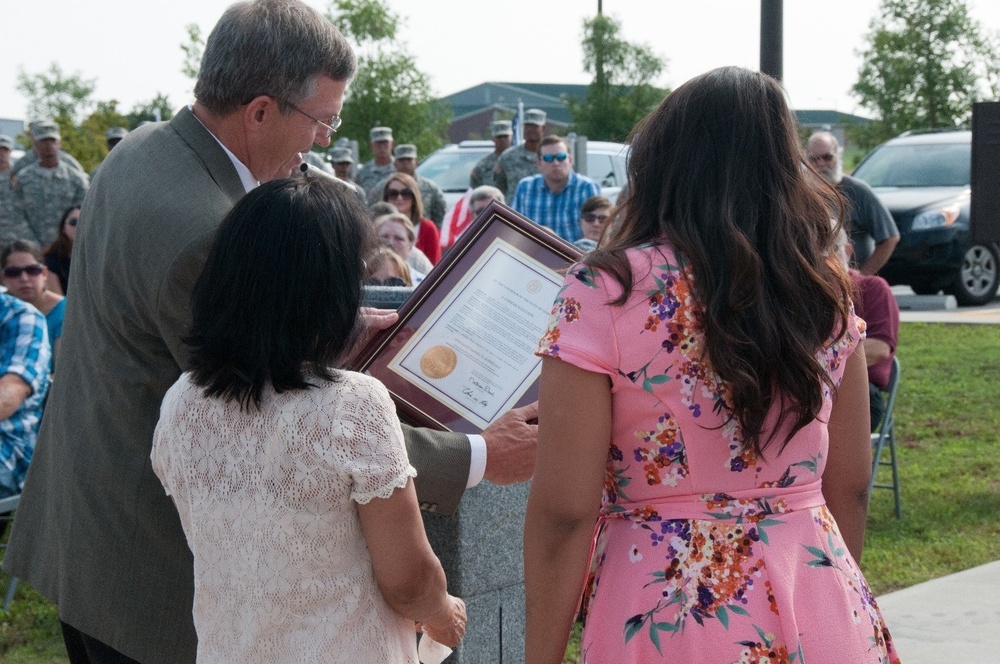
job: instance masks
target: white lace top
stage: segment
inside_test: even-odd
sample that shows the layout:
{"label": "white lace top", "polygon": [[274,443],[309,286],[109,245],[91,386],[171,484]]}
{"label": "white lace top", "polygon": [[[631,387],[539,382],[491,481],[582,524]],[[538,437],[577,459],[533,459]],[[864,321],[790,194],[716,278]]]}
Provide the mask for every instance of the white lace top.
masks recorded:
{"label": "white lace top", "polygon": [[372,377],[341,371],[339,380],[313,389],[283,393],[265,392],[260,411],[241,411],[237,404],[206,398],[185,373],[165,395],[152,447],[152,467],[176,505],[194,558],[195,590],[193,615],[198,638],[198,663],[269,663],[341,662],[382,664],[417,662],[414,625],[388,608],[376,585],[355,504],[388,497],[417,473],[409,464],[393,403],[384,387]]}

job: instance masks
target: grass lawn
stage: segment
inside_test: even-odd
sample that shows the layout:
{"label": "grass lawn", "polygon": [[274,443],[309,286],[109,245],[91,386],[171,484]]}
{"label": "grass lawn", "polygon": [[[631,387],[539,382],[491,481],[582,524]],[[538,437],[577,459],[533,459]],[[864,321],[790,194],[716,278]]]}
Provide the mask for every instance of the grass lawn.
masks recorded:
{"label": "grass lawn", "polygon": [[[997,388],[1000,383],[1000,326],[905,323],[902,327],[898,354],[903,369],[895,410],[903,505],[903,520],[895,520],[891,491],[877,489],[871,502],[862,568],[876,595],[1000,559],[1000,412]],[[7,664],[49,664],[66,662],[54,608],[26,585],[21,583],[11,614],[0,614],[0,660]],[[578,639],[573,639],[565,663],[577,662]],[[7,577],[0,571],[0,595],[6,589]]]}

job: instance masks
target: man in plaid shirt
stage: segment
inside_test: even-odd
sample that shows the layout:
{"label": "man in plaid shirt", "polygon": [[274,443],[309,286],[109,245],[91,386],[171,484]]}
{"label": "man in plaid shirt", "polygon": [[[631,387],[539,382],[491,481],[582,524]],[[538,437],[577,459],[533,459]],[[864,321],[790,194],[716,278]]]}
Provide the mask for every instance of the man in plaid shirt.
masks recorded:
{"label": "man in plaid shirt", "polygon": [[21,492],[32,455],[42,413],[42,407],[49,384],[49,371],[51,352],[44,316],[31,305],[5,293],[0,293],[0,498],[16,495]]}
{"label": "man in plaid shirt", "polygon": [[580,238],[582,233],[579,221],[580,210],[585,200],[600,193],[598,185],[588,178],[573,172],[573,161],[565,142],[561,137],[551,135],[544,138],[539,146],[537,163],[541,173],[523,179],[518,183],[511,206],[518,212],[539,224],[548,228],[567,241],[572,242]]}

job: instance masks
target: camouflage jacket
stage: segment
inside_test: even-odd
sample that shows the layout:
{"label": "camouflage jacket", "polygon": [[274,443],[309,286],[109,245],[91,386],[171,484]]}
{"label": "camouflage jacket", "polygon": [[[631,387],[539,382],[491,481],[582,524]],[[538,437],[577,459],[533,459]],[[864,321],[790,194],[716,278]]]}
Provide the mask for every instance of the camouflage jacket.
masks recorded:
{"label": "camouflage jacket", "polygon": [[81,205],[88,187],[88,181],[86,175],[61,162],[55,168],[47,169],[36,163],[25,168],[10,180],[16,203],[21,209],[31,235],[23,239],[32,239],[43,247],[51,243],[56,237],[60,220],[65,211],[72,206]]}

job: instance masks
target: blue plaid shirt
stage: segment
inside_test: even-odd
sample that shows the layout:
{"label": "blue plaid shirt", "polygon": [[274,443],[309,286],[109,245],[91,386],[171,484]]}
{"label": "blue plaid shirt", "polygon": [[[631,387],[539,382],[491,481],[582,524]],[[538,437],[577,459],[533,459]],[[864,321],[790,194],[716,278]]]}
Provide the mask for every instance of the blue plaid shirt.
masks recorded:
{"label": "blue plaid shirt", "polygon": [[45,317],[31,305],[5,293],[0,293],[0,375],[13,374],[22,378],[31,387],[31,394],[9,418],[0,422],[0,474],[5,470],[18,488],[22,488],[32,455],[42,413],[42,408],[50,380],[49,373],[51,353]]}
{"label": "blue plaid shirt", "polygon": [[600,193],[598,185],[587,177],[571,172],[567,184],[559,194],[553,194],[545,184],[543,175],[539,174],[524,178],[518,183],[511,206],[518,212],[539,224],[552,230],[561,237],[569,242],[573,242],[583,236],[579,220],[581,207],[586,199]]}

